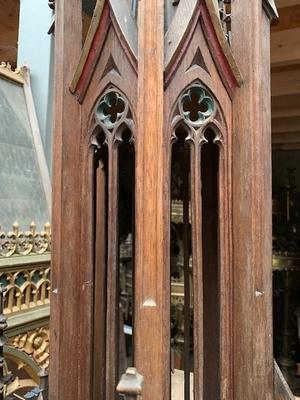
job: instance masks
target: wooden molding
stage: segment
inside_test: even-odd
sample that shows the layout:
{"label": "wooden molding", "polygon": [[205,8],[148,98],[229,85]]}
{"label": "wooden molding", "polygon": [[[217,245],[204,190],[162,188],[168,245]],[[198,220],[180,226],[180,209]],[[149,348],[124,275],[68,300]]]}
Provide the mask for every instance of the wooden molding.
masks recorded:
{"label": "wooden molding", "polygon": [[[242,84],[242,77],[230,47],[227,41],[218,16],[214,2],[207,0],[199,4],[196,0],[192,0],[192,3],[184,1],[180,2],[179,7],[175,16],[165,37],[165,58],[166,84],[168,84],[172,76],[178,67],[181,59],[186,52],[188,44],[200,20],[202,28],[212,55],[224,84],[229,95],[232,96],[235,88]],[[184,17],[184,21],[178,21]]]}
{"label": "wooden molding", "polygon": [[235,78],[238,84],[241,85],[243,81],[243,78],[231,48],[228,43],[225,37],[223,29],[221,25],[218,13],[215,4],[213,0],[205,0],[206,5],[217,37],[224,54]]}
{"label": "wooden molding", "polygon": [[102,50],[110,25],[112,24],[120,40],[121,45],[126,47],[125,51],[128,55],[129,60],[135,69],[137,68],[136,62],[137,58],[137,26],[131,15],[127,4],[124,0],[116,2],[115,0],[98,0],[94,12],[91,23],[82,52],[80,60],[73,79],[70,85],[70,89],[72,93],[77,94],[79,102],[82,102],[91,79],[93,72]]}
{"label": "wooden molding", "polygon": [[201,15],[201,21],[204,33],[206,37],[208,45],[210,49],[215,62],[220,73],[221,78],[230,96],[232,96],[235,88],[242,85],[243,79],[240,71],[236,62],[232,51],[227,41],[222,27],[214,4],[211,0],[207,0],[204,2],[200,3]]}
{"label": "wooden molding", "polygon": [[73,79],[71,83],[70,89],[73,94],[75,92],[86,62],[96,33],[100,22],[106,0],[97,0],[97,4],[96,4],[90,27],[88,31],[81,55],[80,60],[78,65]]}

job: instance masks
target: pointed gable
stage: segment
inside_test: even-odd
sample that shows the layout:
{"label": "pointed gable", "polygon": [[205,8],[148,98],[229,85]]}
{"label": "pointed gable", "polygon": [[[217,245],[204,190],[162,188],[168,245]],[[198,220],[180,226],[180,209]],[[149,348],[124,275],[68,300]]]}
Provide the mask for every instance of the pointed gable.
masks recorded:
{"label": "pointed gable", "polygon": [[176,70],[190,43],[196,28],[200,24],[206,39],[206,42],[209,48],[221,78],[229,94],[232,95],[234,89],[242,83],[242,78],[230,47],[225,36],[220,20],[215,2],[211,0],[200,1],[196,0],[181,0],[176,13],[173,19],[165,38],[165,58],[166,80],[167,84]]}

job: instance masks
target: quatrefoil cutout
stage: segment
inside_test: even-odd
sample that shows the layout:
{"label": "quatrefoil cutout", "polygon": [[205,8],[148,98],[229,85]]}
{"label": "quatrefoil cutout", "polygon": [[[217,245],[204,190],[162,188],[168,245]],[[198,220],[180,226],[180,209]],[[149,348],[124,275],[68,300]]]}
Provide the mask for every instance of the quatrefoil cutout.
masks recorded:
{"label": "quatrefoil cutout", "polygon": [[181,108],[183,117],[186,121],[188,123],[194,127],[199,127],[205,123],[215,112],[215,104],[213,99],[210,95],[202,86],[198,85],[194,85],[185,91],[181,98]]}
{"label": "quatrefoil cutout", "polygon": [[118,92],[113,91],[104,95],[100,102],[96,112],[96,114],[101,124],[105,126],[109,130],[113,129],[124,116],[126,108],[125,101],[122,96]]}

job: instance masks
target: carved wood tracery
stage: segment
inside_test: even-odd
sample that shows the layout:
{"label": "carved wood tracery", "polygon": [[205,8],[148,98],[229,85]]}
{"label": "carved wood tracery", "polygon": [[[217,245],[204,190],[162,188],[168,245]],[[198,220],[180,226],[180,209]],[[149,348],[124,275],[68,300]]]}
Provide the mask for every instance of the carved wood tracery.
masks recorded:
{"label": "carved wood tracery", "polygon": [[[230,200],[230,192],[225,190],[226,184],[231,179],[226,166],[230,161],[230,152],[227,146],[230,142],[227,126],[224,120],[223,112],[215,95],[198,80],[196,80],[186,87],[177,98],[172,108],[170,121],[171,143],[177,142],[177,128],[181,126],[186,132],[185,141],[189,144],[190,150],[191,192],[192,236],[193,293],[194,313],[194,386],[195,391],[194,395],[196,400],[202,396],[216,396],[216,389],[223,396],[228,395],[232,389],[226,380],[226,376],[230,375],[230,345],[225,346],[225,354],[220,331],[226,338],[230,337],[230,312],[231,308],[230,299],[230,284],[224,292],[224,285],[230,281],[230,271],[228,261],[231,252],[230,241],[224,231],[225,227],[224,222],[230,214],[229,206]],[[218,236],[217,240],[218,246],[219,271],[218,284],[222,294],[215,293],[216,298],[220,296],[217,308],[219,313],[219,348],[214,359],[219,365],[220,382],[219,390],[217,383],[213,386],[207,380],[205,373],[208,367],[205,356],[204,337],[205,328],[203,319],[204,315],[203,305],[205,300],[203,290],[205,266],[203,260],[205,241],[202,230],[203,216],[209,212],[202,209],[203,195],[201,191],[202,183],[200,164],[202,166],[202,152],[209,140],[206,134],[210,129],[213,133],[212,143],[219,147],[218,186]],[[226,364],[223,359],[224,356],[228,357]],[[213,367],[212,371],[217,368]]]}
{"label": "carved wood tracery", "polygon": [[[94,195],[96,202],[94,218],[96,239],[95,258],[95,277],[98,277],[98,282],[95,282],[94,301],[94,328],[95,339],[99,341],[101,348],[94,341],[98,355],[94,360],[94,369],[98,371],[105,366],[100,375],[95,374],[93,379],[94,391],[96,398],[101,394],[107,398],[115,398],[115,389],[119,376],[119,287],[118,283],[119,265],[119,236],[118,220],[119,200],[118,196],[119,166],[119,147],[123,142],[123,133],[129,130],[131,135],[130,143],[134,143],[134,123],[131,108],[125,95],[113,85],[109,85],[94,106],[90,124],[91,140],[91,145],[95,152],[94,159],[98,158],[98,166],[95,165],[95,161],[91,163],[94,169]],[[98,327],[99,318],[106,321],[104,330]],[[107,160],[104,160],[101,150],[107,148]],[[107,255],[104,259],[103,253]]]}

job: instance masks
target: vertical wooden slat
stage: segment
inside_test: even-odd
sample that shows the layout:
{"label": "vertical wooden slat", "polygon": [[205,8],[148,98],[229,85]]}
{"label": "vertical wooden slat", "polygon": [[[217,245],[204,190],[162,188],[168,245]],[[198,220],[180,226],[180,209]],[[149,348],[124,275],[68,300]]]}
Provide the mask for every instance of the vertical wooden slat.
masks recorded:
{"label": "vertical wooden slat", "polygon": [[[86,283],[89,279],[85,276],[83,281],[80,268],[80,229],[79,200],[81,196],[79,183],[80,167],[74,164],[74,160],[80,160],[79,150],[81,119],[79,104],[69,91],[69,84],[73,77],[74,72],[81,53],[82,22],[81,5],[81,0],[73,0],[71,8],[68,0],[60,0],[56,5],[55,59],[54,128],[53,163],[53,179],[52,184],[53,192],[52,215],[52,269],[51,273],[52,285],[50,330],[51,328],[51,364],[49,394],[51,400],[63,399],[68,400],[73,400],[80,397],[79,392],[82,388],[86,395],[85,398],[89,398],[89,373],[90,353],[88,344],[90,340],[89,321],[91,317],[87,311],[81,314],[80,310],[90,285]],[[86,332],[83,338],[81,329]]]}
{"label": "vertical wooden slat", "polygon": [[167,267],[165,254],[169,249],[165,234],[164,211],[164,185],[165,161],[163,131],[163,114],[164,110],[163,93],[164,25],[164,0],[140,0],[138,13],[139,25],[138,99],[138,120],[136,170],[136,230],[135,313],[135,363],[139,373],[144,376],[143,400],[167,399],[169,376],[169,350],[168,333],[170,324],[166,296],[167,291],[166,272]]}
{"label": "vertical wooden slat", "polygon": [[190,350],[191,343],[190,338],[190,328],[191,324],[190,311],[190,268],[189,264],[190,246],[189,236],[190,234],[189,225],[190,221],[189,214],[189,165],[190,157],[188,156],[187,149],[185,149],[184,165],[183,184],[184,195],[183,202],[183,237],[184,259],[184,400],[190,400],[190,373],[192,369],[191,363]]}
{"label": "vertical wooden slat", "polygon": [[260,399],[269,400],[273,399],[272,323],[272,287],[271,272],[272,265],[271,242],[271,177],[270,116],[269,25],[267,17],[263,10],[261,1],[240,0],[232,2],[232,47],[244,80],[242,87],[237,92],[233,101],[234,116],[233,121],[233,270],[234,280],[233,308],[234,358],[234,397],[240,399]]}
{"label": "vertical wooden slat", "polygon": [[233,397],[233,373],[232,375],[234,354],[232,344],[233,340],[232,335],[232,289],[233,285],[232,272],[232,232],[231,189],[231,177],[230,172],[232,160],[230,154],[231,148],[230,137],[226,142],[226,146],[222,145],[219,148],[219,166],[218,189],[218,205],[219,227],[219,266],[220,312],[220,329],[219,333],[220,337],[220,395],[221,400]]}
{"label": "vertical wooden slat", "polygon": [[203,337],[203,276],[202,253],[202,219],[201,196],[201,176],[200,172],[201,158],[201,149],[197,140],[191,146],[191,200],[192,222],[192,255],[193,277],[194,316],[194,400],[203,400],[203,374],[204,360]]}
{"label": "vertical wooden slat", "polygon": [[94,344],[93,355],[94,359],[93,370],[93,400],[103,400],[105,393],[105,358],[106,336],[106,326],[105,322],[106,318],[106,211],[106,179],[103,161],[100,161],[96,171],[95,194],[96,207],[95,211],[96,215],[95,222],[95,257],[94,286]]}
{"label": "vertical wooden slat", "polygon": [[119,322],[118,285],[118,148],[111,139],[108,144],[108,205],[107,250],[107,309],[106,332],[106,399],[112,399],[116,398],[116,387],[119,379],[118,372],[118,362],[119,334],[118,330]]}

